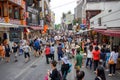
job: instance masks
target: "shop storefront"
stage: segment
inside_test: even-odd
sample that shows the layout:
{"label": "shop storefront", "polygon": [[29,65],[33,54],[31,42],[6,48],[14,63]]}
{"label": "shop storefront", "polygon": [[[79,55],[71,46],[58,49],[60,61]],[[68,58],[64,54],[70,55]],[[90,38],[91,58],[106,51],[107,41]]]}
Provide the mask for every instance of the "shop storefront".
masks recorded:
{"label": "shop storefront", "polygon": [[98,36],[98,40],[103,43],[106,43],[111,45],[111,50],[113,47],[117,47],[119,55],[117,66],[117,69],[120,69],[120,29],[105,29],[107,30],[103,29],[96,29],[98,30],[93,30],[98,33],[97,36]]}

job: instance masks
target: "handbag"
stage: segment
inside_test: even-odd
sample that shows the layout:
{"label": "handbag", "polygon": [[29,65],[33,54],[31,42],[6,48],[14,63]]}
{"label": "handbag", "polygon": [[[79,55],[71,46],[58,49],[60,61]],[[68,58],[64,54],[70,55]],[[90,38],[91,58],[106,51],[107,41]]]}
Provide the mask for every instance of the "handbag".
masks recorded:
{"label": "handbag", "polygon": [[108,62],[108,64],[114,64],[114,60],[111,58],[114,56],[111,56]]}
{"label": "handbag", "polygon": [[114,60],[112,59],[111,58],[108,62],[108,64],[114,64]]}

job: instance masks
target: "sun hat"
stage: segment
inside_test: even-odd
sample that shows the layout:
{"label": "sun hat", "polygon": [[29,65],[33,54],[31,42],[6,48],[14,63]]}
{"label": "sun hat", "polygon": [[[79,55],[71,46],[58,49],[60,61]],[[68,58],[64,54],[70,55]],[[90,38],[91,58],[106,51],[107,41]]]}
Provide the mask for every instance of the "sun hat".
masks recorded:
{"label": "sun hat", "polygon": [[69,62],[68,58],[66,56],[60,59],[66,64],[70,63]]}

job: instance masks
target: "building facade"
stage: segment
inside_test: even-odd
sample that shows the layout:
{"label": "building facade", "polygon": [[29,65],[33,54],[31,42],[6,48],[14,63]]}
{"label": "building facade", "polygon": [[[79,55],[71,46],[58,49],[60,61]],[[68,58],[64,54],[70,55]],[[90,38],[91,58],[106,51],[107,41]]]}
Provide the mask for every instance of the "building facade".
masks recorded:
{"label": "building facade", "polygon": [[[25,10],[26,6],[25,3],[27,3],[23,0],[3,0],[1,1],[0,2],[0,36],[1,40],[9,39],[11,41],[17,41],[21,39],[22,35],[22,28],[19,27],[21,26],[26,26],[26,15],[25,17],[26,8]],[[17,36],[18,35],[20,36]]]}

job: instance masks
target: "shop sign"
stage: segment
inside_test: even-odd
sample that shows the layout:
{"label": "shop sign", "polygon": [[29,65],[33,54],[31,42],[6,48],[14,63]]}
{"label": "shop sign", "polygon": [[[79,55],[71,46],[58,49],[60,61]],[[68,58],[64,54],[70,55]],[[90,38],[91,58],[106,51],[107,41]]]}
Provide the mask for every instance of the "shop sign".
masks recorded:
{"label": "shop sign", "polygon": [[18,20],[10,19],[10,22],[9,23],[18,25],[22,24],[20,22],[20,20]]}
{"label": "shop sign", "polygon": [[6,22],[4,20],[4,18],[0,18],[0,23]]}
{"label": "shop sign", "polygon": [[35,13],[33,14],[38,14],[38,10],[34,9],[35,8],[28,7],[28,12]]}
{"label": "shop sign", "polygon": [[8,0],[18,5],[21,5],[22,1],[23,0]]}

